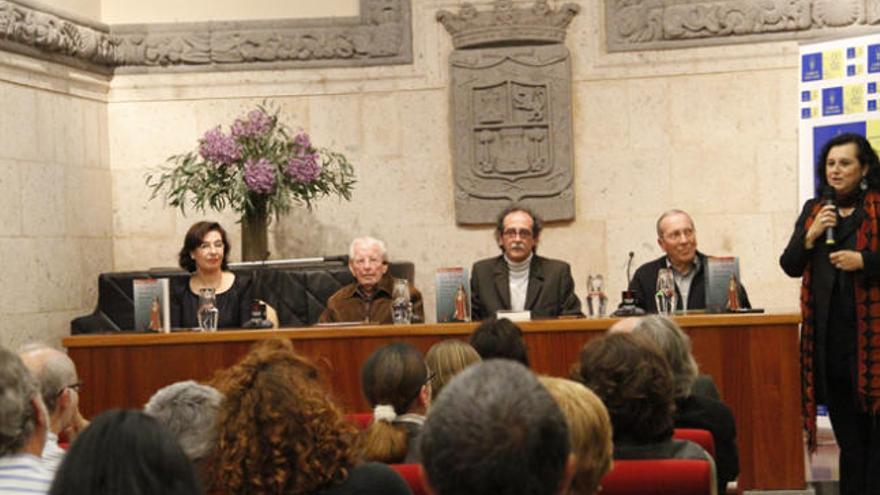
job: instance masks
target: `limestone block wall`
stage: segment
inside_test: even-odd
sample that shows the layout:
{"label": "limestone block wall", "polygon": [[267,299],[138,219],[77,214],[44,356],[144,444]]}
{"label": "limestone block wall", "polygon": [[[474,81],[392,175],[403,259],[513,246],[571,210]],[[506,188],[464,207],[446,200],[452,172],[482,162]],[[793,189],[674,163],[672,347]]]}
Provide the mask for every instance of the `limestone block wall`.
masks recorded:
{"label": "limestone block wall", "polygon": [[112,180],[107,142],[106,80],[6,53],[0,53],[0,260],[4,261],[0,275],[0,345],[14,348],[33,339],[56,344],[69,333],[69,320],[90,311],[97,299],[96,282],[98,273],[113,269],[112,211],[113,203]]}
{"label": "limestone block wall", "polygon": [[[540,253],[572,262],[579,296],[583,297],[587,273],[605,273],[612,306],[617,304],[623,284],[623,265],[627,251],[635,251],[637,264],[661,255],[653,225],[660,212],[673,206],[691,211],[696,221],[700,248],[709,254],[738,254],[753,304],[772,309],[796,309],[797,281],[786,278],[776,264],[797,214],[796,128],[797,48],[793,42],[770,43],[678,50],[608,54],[604,48],[603,7],[599,0],[583,0],[566,42],[573,56],[576,221],[548,226],[539,247]],[[142,175],[170,155],[192,149],[201,133],[218,123],[227,123],[267,97],[282,105],[289,124],[309,130],[315,142],[343,150],[357,167],[358,182],[352,203],[321,202],[314,212],[299,210],[273,224],[270,242],[275,258],[344,253],[351,237],[367,234],[386,239],[392,257],[416,263],[416,284],[425,294],[427,315],[433,320],[434,270],[439,266],[464,265],[498,253],[490,226],[462,228],[454,225],[447,58],[452,48],[447,34],[433,18],[437,9],[457,9],[458,2],[447,0],[413,0],[414,64],[372,68],[116,76],[112,81],[108,107],[108,140],[113,189],[113,257],[116,270],[172,265],[186,227],[203,215],[182,215],[148,199]],[[207,214],[229,226],[237,249],[239,236],[234,214]]]}

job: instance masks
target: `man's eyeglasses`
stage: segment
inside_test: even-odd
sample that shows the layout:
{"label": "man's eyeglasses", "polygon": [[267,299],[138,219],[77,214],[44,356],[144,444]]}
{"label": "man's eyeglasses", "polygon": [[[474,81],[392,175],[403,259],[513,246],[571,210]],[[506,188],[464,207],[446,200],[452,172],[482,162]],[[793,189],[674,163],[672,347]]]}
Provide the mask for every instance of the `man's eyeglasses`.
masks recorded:
{"label": "man's eyeglasses", "polygon": [[519,229],[519,230],[510,228],[512,229],[507,229],[503,231],[502,235],[506,238],[512,239],[517,237],[517,236],[523,239],[528,239],[532,238],[533,234],[531,230],[525,229]]}
{"label": "man's eyeglasses", "polygon": [[57,396],[59,396],[67,389],[72,389],[79,393],[83,385],[83,383],[81,382],[77,382],[63,387],[61,389],[57,394]]}

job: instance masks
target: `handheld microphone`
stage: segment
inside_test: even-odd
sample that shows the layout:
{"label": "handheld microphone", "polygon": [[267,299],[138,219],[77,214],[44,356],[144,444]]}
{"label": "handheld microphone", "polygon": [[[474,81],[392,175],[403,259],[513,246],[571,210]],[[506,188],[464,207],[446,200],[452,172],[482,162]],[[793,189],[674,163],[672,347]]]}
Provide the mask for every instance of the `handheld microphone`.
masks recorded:
{"label": "handheld microphone", "polygon": [[[835,193],[833,187],[826,185],[823,189],[822,193],[823,205],[834,205],[834,197]],[[825,234],[825,244],[830,246],[835,245],[835,230],[833,226],[831,226],[826,229]]]}

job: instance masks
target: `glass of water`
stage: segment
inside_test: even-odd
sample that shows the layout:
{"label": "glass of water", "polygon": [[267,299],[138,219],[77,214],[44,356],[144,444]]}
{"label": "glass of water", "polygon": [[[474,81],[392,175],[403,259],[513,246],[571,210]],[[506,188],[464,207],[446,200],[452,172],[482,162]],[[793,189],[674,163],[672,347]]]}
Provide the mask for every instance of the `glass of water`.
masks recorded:
{"label": "glass of water", "polygon": [[410,324],[412,320],[412,303],[410,299],[410,293],[407,279],[395,279],[394,283],[394,287],[392,295],[392,319],[394,324]]}
{"label": "glass of water", "polygon": [[211,288],[202,288],[199,292],[199,303],[197,315],[200,330],[204,332],[216,332],[218,323],[218,315],[219,311],[216,307],[216,296],[215,289]]}
{"label": "glass of water", "polygon": [[675,312],[677,300],[674,277],[672,270],[667,268],[661,268],[658,272],[656,287],[655,299],[657,310],[660,315],[670,316]]}

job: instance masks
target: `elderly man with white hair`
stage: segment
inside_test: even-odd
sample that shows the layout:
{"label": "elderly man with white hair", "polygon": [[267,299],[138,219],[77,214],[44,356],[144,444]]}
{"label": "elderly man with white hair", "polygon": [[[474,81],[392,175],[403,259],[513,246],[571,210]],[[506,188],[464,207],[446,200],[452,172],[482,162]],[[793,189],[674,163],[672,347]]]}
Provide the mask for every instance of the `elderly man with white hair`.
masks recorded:
{"label": "elderly man with white hair", "polygon": [[58,444],[58,437],[64,431],[70,440],[89,424],[79,412],[79,396],[81,385],[74,363],[66,353],[42,343],[33,343],[19,349],[19,357],[35,378],[45,405],[49,415],[49,429],[42,453],[42,457],[47,467],[54,472],[58,468],[66,452]]}
{"label": "elderly man with white hair", "polygon": [[[340,322],[361,322],[379,324],[392,324],[391,304],[394,285],[394,278],[387,272],[388,268],[386,247],[383,241],[370,237],[361,237],[353,240],[349,249],[349,268],[356,281],[341,288],[328,299],[326,308],[319,318],[319,323]],[[413,322],[424,322],[424,313],[421,293],[416,289],[410,286],[410,297],[413,308]]]}

